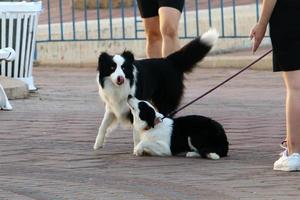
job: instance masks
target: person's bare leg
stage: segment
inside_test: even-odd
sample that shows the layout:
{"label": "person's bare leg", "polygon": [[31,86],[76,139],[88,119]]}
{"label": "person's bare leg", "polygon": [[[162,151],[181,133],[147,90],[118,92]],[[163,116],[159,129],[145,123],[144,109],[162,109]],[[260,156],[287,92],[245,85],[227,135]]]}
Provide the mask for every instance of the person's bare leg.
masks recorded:
{"label": "person's bare leg", "polygon": [[162,45],[162,39],[159,27],[159,18],[157,15],[156,17],[146,18],[143,19],[146,37],[146,56],[149,58],[158,58],[162,57],[162,51],[161,53]]}
{"label": "person's bare leg", "polygon": [[300,70],[296,70],[298,71],[284,72],[283,75],[286,86],[287,93],[286,98],[286,122],[287,140],[288,152],[290,156],[293,153],[300,153]]}
{"label": "person's bare leg", "polygon": [[172,53],[180,48],[180,45],[178,37],[178,29],[181,12],[174,8],[166,7],[161,7],[159,10],[159,15],[160,29],[162,37],[162,56],[165,57]]}

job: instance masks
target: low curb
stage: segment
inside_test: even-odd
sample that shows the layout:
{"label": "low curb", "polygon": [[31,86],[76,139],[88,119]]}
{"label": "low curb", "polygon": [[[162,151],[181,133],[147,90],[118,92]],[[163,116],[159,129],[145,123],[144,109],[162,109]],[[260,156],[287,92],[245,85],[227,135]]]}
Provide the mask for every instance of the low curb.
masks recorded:
{"label": "low curb", "polygon": [[[209,56],[204,59],[200,64],[201,67],[223,68],[240,68],[240,69],[245,67],[260,57],[262,55],[249,55],[251,56],[239,55],[212,55],[214,56]],[[264,58],[252,66],[251,69],[262,70],[272,70],[272,57],[273,56],[269,55]]]}
{"label": "low curb", "polygon": [[23,99],[28,97],[29,95],[29,91],[27,85],[23,81],[7,77],[1,76],[0,77],[0,83],[3,87],[8,98],[9,99],[11,100],[16,99]]}

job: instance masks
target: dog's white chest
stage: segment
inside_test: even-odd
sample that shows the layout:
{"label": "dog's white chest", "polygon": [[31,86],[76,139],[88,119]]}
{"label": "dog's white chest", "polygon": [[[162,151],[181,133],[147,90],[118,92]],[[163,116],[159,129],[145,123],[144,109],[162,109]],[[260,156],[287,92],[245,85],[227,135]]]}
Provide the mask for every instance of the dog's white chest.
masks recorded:
{"label": "dog's white chest", "polygon": [[115,114],[118,119],[121,119],[125,117],[130,110],[127,104],[127,98],[130,93],[130,87],[128,83],[126,83],[123,85],[118,87],[109,81],[107,81],[106,80],[104,89],[101,87],[99,87],[99,93],[101,98],[105,103],[108,108]]}

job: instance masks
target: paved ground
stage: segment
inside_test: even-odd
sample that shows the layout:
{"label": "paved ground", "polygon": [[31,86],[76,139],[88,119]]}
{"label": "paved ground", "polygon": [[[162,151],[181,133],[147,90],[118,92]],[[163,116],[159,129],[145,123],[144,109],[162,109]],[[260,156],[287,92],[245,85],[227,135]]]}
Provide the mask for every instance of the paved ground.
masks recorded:
{"label": "paved ground", "polygon": [[[202,159],[190,159],[182,157],[170,157],[166,158],[152,157],[136,157],[132,155],[132,137],[130,129],[119,128],[110,135],[103,149],[96,151],[91,150],[103,112],[103,105],[98,98],[94,68],[37,68],[33,71],[39,91],[27,99],[10,101],[14,107],[14,111],[0,113],[0,199],[19,200],[42,199],[82,199],[86,200],[95,199],[105,200],[118,199],[155,199],[159,200],[168,199],[205,199],[231,199],[296,199],[300,197],[299,173],[276,172],[272,170],[273,161],[278,158],[280,150],[278,145],[284,137],[284,89],[280,74],[264,71],[247,71],[210,95],[190,107],[180,114],[195,113],[212,117],[221,122],[225,128],[230,141],[230,156],[217,161]],[[187,77],[184,103],[201,94],[236,71],[231,69],[205,69],[201,68]]]}

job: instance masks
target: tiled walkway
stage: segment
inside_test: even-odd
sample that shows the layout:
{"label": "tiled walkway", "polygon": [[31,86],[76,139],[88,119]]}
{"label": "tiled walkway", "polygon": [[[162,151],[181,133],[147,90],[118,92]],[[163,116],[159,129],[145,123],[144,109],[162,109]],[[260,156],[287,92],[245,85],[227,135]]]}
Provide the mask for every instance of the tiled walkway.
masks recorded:
{"label": "tiled walkway", "polygon": [[[179,157],[160,158],[156,157],[136,157],[132,155],[132,137],[131,130],[126,128],[119,128],[110,135],[103,149],[95,152],[92,148],[99,124],[103,116],[103,105],[98,97],[94,68],[37,68],[33,71],[39,91],[27,99],[12,101],[14,111],[0,113],[0,199],[18,200],[43,199],[81,199],[88,200],[97,199],[101,200],[144,199],[170,200],[175,199],[216,200],[223,199],[275,199],[294,200],[300,197],[299,173],[274,172],[271,167],[280,150],[278,145],[284,137],[284,91],[283,84],[280,74],[264,71],[254,71],[250,70],[245,72],[221,88],[185,110],[180,115],[191,113],[209,116],[221,122],[225,127],[230,143],[230,156],[217,161]],[[230,69],[205,69],[201,68],[187,76],[185,102],[189,101],[212,87],[237,71]]]}

